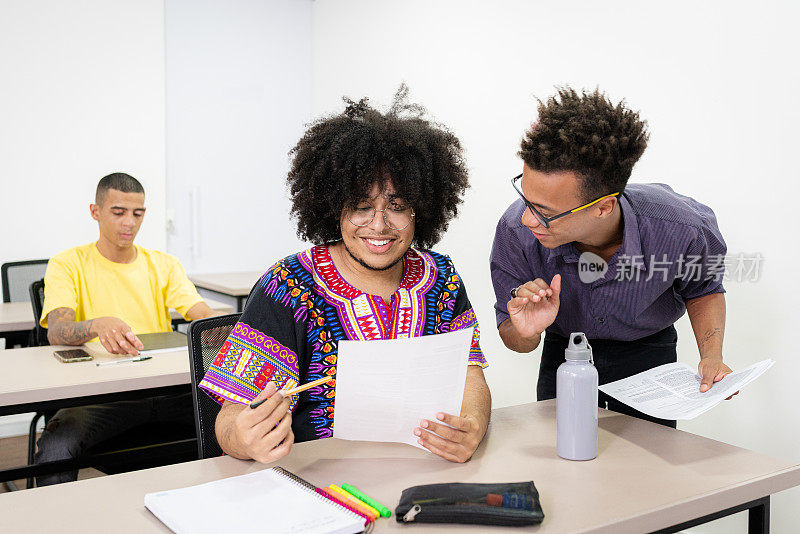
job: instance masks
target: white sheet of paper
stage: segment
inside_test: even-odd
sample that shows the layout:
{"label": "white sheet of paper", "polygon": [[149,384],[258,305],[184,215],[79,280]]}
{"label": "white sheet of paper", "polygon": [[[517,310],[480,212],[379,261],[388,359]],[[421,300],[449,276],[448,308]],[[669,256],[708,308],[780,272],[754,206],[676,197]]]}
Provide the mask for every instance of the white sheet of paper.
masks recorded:
{"label": "white sheet of paper", "polygon": [[421,448],[413,431],[423,419],[435,420],[438,411],[460,416],[473,329],[469,328],[453,332],[405,339],[366,341],[339,341],[338,348],[334,418],[334,436],[340,439],[406,443]]}
{"label": "white sheet of paper", "polygon": [[774,364],[773,360],[767,359],[739,371],[733,372],[714,384],[711,389],[703,393],[699,391],[701,379],[697,372],[685,363],[674,363],[662,365],[630,377],[600,386],[599,389],[617,400],[637,410],[653,417],[674,420],[683,420],[692,419],[709,410],[757,378]]}

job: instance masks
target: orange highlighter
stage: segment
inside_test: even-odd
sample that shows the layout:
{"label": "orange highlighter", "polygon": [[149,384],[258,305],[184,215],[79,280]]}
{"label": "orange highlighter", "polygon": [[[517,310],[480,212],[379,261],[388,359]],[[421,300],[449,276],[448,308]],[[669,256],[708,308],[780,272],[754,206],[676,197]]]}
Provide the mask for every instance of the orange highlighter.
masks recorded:
{"label": "orange highlighter", "polygon": [[372,507],[354,497],[335,485],[332,484],[323,489],[334,498],[343,502],[370,517],[373,521],[380,517],[380,513]]}

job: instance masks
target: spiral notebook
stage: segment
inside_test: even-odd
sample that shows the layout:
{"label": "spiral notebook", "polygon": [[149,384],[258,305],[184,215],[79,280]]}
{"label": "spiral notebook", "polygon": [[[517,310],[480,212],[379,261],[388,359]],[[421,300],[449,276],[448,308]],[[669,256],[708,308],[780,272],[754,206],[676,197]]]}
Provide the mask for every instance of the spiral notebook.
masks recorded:
{"label": "spiral notebook", "polygon": [[227,532],[256,531],[275,533],[352,534],[366,530],[363,517],[317,493],[314,486],[290,472],[278,467],[252,473],[185,488],[146,494],[144,502],[146,508],[175,533],[204,533],[223,534]]}

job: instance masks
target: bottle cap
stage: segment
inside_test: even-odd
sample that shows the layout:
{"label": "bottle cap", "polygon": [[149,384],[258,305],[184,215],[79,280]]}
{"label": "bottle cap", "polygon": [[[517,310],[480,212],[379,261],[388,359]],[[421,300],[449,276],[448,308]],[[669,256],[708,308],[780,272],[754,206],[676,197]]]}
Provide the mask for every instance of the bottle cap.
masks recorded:
{"label": "bottle cap", "polygon": [[569,361],[593,361],[591,347],[584,333],[581,332],[571,333],[569,340],[569,345],[565,352],[565,358]]}

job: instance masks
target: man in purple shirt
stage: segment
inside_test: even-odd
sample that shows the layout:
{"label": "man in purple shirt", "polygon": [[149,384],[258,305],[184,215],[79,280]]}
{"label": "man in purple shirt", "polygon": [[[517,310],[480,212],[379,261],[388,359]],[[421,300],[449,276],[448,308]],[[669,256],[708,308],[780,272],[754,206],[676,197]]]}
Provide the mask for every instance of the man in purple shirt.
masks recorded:
{"label": "man in purple shirt", "polygon": [[[580,93],[565,87],[539,106],[539,120],[527,131],[518,154],[524,160],[523,173],[511,180],[520,197],[508,208],[498,223],[491,256],[491,272],[496,298],[495,308],[500,336],[508,348],[525,354],[536,349],[545,333],[537,390],[538,400],[554,398],[556,370],[563,360],[570,332],[584,332],[590,340],[601,385],[677,360],[675,321],[688,311],[700,353],[701,391],[706,391],[732,370],[723,362],[722,348],[725,320],[725,302],[722,281],[726,248],[712,209],[686,196],[680,195],[664,184],[627,184],[633,167],[647,146],[646,123],[622,103],[615,106],[599,91]],[[600,393],[600,406],[675,427],[675,422],[650,418]]]}

